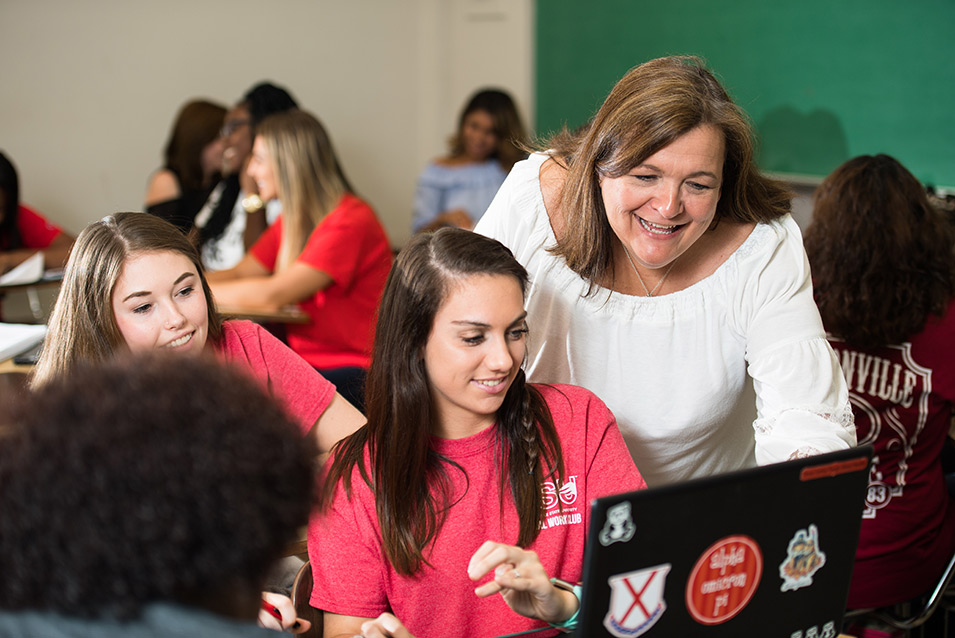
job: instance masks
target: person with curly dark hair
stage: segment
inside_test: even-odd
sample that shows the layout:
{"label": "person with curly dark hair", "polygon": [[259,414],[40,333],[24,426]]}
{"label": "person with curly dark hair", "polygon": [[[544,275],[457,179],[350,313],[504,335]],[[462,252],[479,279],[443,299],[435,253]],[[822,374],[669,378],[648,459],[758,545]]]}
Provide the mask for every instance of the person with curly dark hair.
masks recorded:
{"label": "person with curly dark hair", "polygon": [[217,364],[211,357],[189,358],[155,354],[78,365],[77,373],[56,378],[25,399],[8,421],[0,454],[0,636],[269,636],[266,630],[253,626],[261,606],[260,591],[267,571],[308,518],[314,487],[314,451],[285,413],[245,375]]}
{"label": "person with curly dark hair", "polygon": [[920,182],[893,157],[878,155],[852,158],[830,174],[816,192],[813,219],[804,239],[812,270],[816,300],[831,343],[840,358],[848,385],[860,444],[871,443],[875,449],[849,601],[849,608],[881,607],[911,599],[931,589],[955,549],[955,504],[947,491],[940,460],[955,402],[955,260],[952,229],[939,211],[932,207]]}

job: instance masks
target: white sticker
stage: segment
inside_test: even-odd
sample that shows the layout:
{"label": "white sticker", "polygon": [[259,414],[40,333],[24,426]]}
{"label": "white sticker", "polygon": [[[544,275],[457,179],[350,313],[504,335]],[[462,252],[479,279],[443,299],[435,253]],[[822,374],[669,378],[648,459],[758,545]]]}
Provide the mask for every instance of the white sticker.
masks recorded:
{"label": "white sticker", "polygon": [[783,581],[781,592],[793,591],[813,584],[813,576],[825,563],[826,557],[819,547],[818,528],[811,523],[807,529],[799,529],[789,543],[786,558],[779,566],[779,573]]}
{"label": "white sticker", "polygon": [[635,525],[632,520],[630,502],[625,501],[617,505],[608,508],[606,521],[604,526],[598,536],[599,541],[602,545],[607,546],[616,542],[627,542],[631,540],[635,533]]}
{"label": "white sticker", "polygon": [[663,595],[667,576],[671,568],[670,563],[613,576],[608,579],[611,590],[609,609],[603,621],[604,627],[613,635],[619,638],[636,638],[650,629],[659,619],[667,608]]}

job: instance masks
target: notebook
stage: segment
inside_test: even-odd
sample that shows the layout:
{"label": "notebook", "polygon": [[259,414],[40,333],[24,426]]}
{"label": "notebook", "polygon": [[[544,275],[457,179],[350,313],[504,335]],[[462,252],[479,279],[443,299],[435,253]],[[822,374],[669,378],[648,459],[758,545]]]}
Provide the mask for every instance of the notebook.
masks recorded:
{"label": "notebook", "polygon": [[16,324],[0,323],[0,361],[3,361],[28,350],[42,343],[47,331],[47,325]]}
{"label": "notebook", "polygon": [[859,533],[872,449],[867,446],[661,487],[593,500],[583,575],[583,591],[578,628],[573,634],[580,638],[690,637],[835,638],[840,632]]}

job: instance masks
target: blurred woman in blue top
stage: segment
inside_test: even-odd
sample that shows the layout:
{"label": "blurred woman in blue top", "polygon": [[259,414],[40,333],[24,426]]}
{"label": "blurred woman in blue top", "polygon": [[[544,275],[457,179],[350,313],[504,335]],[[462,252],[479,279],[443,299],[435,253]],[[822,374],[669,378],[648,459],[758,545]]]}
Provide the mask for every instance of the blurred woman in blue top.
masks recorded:
{"label": "blurred woman in blue top", "polygon": [[413,232],[430,231],[445,226],[453,226],[471,229],[484,213],[514,163],[526,156],[522,148],[526,143],[526,134],[513,100],[506,92],[494,89],[483,89],[474,94],[462,111],[457,132],[450,140],[450,153],[429,163],[419,178],[415,195]]}

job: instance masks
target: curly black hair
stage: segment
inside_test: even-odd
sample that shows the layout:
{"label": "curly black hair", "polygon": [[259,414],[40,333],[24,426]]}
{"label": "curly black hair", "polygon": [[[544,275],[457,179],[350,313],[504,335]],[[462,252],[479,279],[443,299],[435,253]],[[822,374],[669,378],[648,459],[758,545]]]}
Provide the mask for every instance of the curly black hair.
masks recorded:
{"label": "curly black hair", "polygon": [[315,449],[286,415],[249,376],[209,358],[188,358],[153,355],[120,358],[93,366],[84,366],[43,386],[18,406],[0,448],[0,608],[12,610],[39,609],[77,616],[134,617],[147,602],[170,601],[208,608],[224,587],[245,593],[258,591],[268,568],[307,520],[314,494]]}

